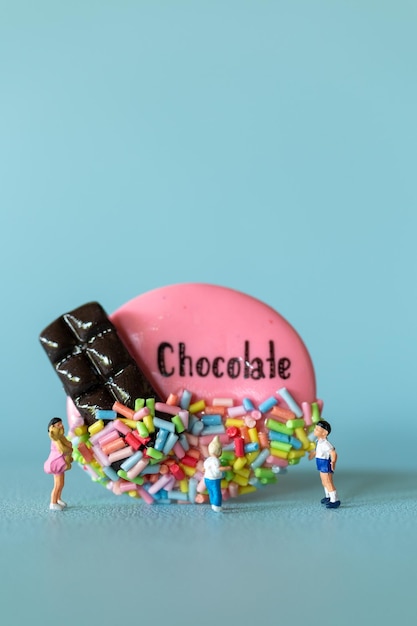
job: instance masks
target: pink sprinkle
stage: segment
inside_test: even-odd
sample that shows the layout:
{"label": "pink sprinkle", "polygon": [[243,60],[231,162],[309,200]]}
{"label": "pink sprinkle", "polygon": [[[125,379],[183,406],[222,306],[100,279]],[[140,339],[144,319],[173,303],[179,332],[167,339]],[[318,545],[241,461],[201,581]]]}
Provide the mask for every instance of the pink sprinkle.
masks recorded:
{"label": "pink sprinkle", "polygon": [[[198,438],[198,442],[199,444],[204,446],[209,445],[213,438],[213,435],[203,435]],[[222,433],[220,434],[216,436],[218,436],[221,443],[225,445],[229,443],[230,443],[230,439],[227,433]]]}
{"label": "pink sprinkle", "polygon": [[138,485],[137,488],[138,493],[147,504],[152,504],[154,501],[154,499],[151,494],[148,493],[146,489],[145,489],[141,486]]}
{"label": "pink sprinkle", "polygon": [[126,481],[122,481],[120,485],[120,492],[123,493],[130,491],[136,491],[137,489],[137,485],[134,483],[133,483]]}
{"label": "pink sprinkle", "polygon": [[169,491],[172,490],[175,484],[176,480],[174,476],[170,474],[167,474],[167,477],[168,475],[170,479],[165,486],[165,490]]}
{"label": "pink sprinkle", "polygon": [[239,417],[247,414],[247,412],[244,406],[242,404],[241,406],[231,407],[229,407],[227,412],[229,417]]}
{"label": "pink sprinkle", "polygon": [[113,421],[114,425],[114,426],[118,431],[119,432],[124,435],[125,435],[132,431],[131,430],[125,423],[118,419],[117,419]]}
{"label": "pink sprinkle", "polygon": [[145,407],[134,413],[133,418],[135,420],[140,420],[144,417],[150,414],[150,411],[148,407]]}
{"label": "pink sprinkle", "polygon": [[224,501],[228,500],[231,496],[230,496],[228,488],[225,488],[221,490],[222,494],[222,497]]}
{"label": "pink sprinkle", "polygon": [[110,454],[109,455],[109,459],[110,463],[112,463],[129,457],[134,453],[133,449],[129,446],[128,446],[121,449]]}
{"label": "pink sprinkle", "polygon": [[110,462],[108,456],[104,454],[98,445],[93,445],[91,449],[92,449],[94,456],[96,459],[103,467],[110,466]]}
{"label": "pink sprinkle", "polygon": [[141,458],[127,473],[127,477],[130,479],[136,478],[143,470],[149,464],[149,460],[147,459]]}
{"label": "pink sprinkle", "polygon": [[267,457],[266,462],[267,463],[271,465],[275,465],[281,467],[287,467],[288,465],[288,461],[284,459],[271,455]]}
{"label": "pink sprinkle", "polygon": [[180,410],[178,413],[178,414],[182,421],[185,429],[188,429],[189,421],[189,412],[186,410]]}
{"label": "pink sprinkle", "polygon": [[229,398],[214,398],[212,402],[212,406],[214,406],[233,407],[234,402],[233,399]]}
{"label": "pink sprinkle", "polygon": [[180,407],[159,402],[155,402],[155,410],[158,411],[172,415],[177,415],[181,411],[182,411],[181,407]]}
{"label": "pink sprinkle", "polygon": [[[110,432],[106,433],[97,439],[96,443],[97,443],[102,447],[115,440],[119,438],[119,433],[114,427]],[[100,431],[99,436],[104,431]]]}
{"label": "pink sprinkle", "polygon": [[200,444],[199,448],[204,458],[208,458],[209,456],[208,447],[209,446]]}
{"label": "pink sprinkle", "polygon": [[196,436],[189,433],[186,433],[186,437],[188,442],[190,446],[195,447],[197,447],[199,443],[199,437]]}
{"label": "pink sprinkle", "polygon": [[91,444],[95,444],[102,436],[114,430],[115,426],[114,421],[110,421],[104,428],[94,435],[93,434],[90,438],[90,442]]}
{"label": "pink sprinkle", "polygon": [[171,482],[172,476],[171,474],[165,474],[154,483],[152,485],[149,489],[148,492],[150,494],[155,494],[165,487]]}
{"label": "pink sprinkle", "polygon": [[306,425],[309,426],[312,424],[312,412],[310,403],[306,402],[302,402],[302,408],[304,420]]}
{"label": "pink sprinkle", "polygon": [[121,492],[120,488],[121,480],[119,480],[117,481],[112,483],[112,490],[115,495],[121,495],[122,492]]}
{"label": "pink sprinkle", "polygon": [[179,441],[177,441],[173,448],[173,451],[179,459],[183,458],[185,456],[185,452],[182,446]]}

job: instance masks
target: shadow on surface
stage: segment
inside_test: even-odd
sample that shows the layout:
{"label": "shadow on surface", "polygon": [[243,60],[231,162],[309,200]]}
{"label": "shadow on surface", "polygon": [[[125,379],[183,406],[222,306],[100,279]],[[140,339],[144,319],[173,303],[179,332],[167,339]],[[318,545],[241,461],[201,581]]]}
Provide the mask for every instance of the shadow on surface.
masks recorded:
{"label": "shadow on surface", "polygon": [[[360,469],[338,470],[334,476],[335,484],[340,498],[345,506],[361,506],[366,503],[372,505],[404,502],[409,501],[414,503],[417,499],[417,474],[409,471],[395,471]],[[301,471],[297,472],[292,471],[285,475],[279,476],[278,483],[272,487],[261,489],[247,496],[239,498],[239,502],[246,502],[267,504],[269,500],[277,499],[282,502],[293,503],[312,503],[322,496],[322,488],[318,472]]]}

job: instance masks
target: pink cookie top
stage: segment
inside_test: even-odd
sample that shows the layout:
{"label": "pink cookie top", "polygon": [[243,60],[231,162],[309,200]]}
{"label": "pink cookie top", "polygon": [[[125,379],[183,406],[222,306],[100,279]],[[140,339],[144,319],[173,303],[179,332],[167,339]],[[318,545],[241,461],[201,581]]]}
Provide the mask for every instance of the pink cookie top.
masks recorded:
{"label": "pink cookie top", "polygon": [[[295,330],[280,314],[264,303],[241,292],[224,287],[207,284],[190,283],[173,285],[156,289],[134,298],[122,306],[110,316],[127,348],[163,399],[184,389],[189,390],[195,399],[231,398],[240,400],[246,396],[257,404],[272,396],[284,386],[297,402],[315,402],[316,388],[313,364],[305,345]],[[285,407],[285,402],[280,400],[280,405]]]}

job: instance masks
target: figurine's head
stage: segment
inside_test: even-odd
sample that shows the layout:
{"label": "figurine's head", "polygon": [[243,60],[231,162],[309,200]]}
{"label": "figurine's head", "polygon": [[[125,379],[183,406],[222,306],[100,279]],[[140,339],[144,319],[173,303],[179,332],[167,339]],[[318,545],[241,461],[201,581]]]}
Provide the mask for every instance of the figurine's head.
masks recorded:
{"label": "figurine's head", "polygon": [[210,456],[214,456],[219,457],[222,453],[222,448],[221,443],[218,436],[215,436],[212,440],[208,446],[208,451]]}
{"label": "figurine's head", "polygon": [[322,439],[327,437],[331,432],[331,427],[329,423],[325,420],[319,420],[316,424],[315,428],[314,429],[314,435],[318,438]]}
{"label": "figurine's head", "polygon": [[62,419],[57,417],[53,417],[48,424],[48,432],[50,437],[54,439],[56,439],[56,438],[64,433],[64,427],[62,421]]}

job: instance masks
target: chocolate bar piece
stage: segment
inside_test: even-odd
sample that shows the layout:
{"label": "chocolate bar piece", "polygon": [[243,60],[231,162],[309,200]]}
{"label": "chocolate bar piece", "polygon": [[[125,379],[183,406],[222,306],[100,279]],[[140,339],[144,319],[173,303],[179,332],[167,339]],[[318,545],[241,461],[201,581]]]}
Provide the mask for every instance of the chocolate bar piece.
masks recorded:
{"label": "chocolate bar piece", "polygon": [[154,398],[159,402],[159,397],[152,385],[145,377],[121,340],[115,327],[100,304],[96,302],[91,302],[59,317],[41,332],[39,339],[65,390],[88,425],[92,424],[96,419],[96,411],[100,409],[107,410],[112,409],[114,402],[119,401],[133,410],[136,398]]}

